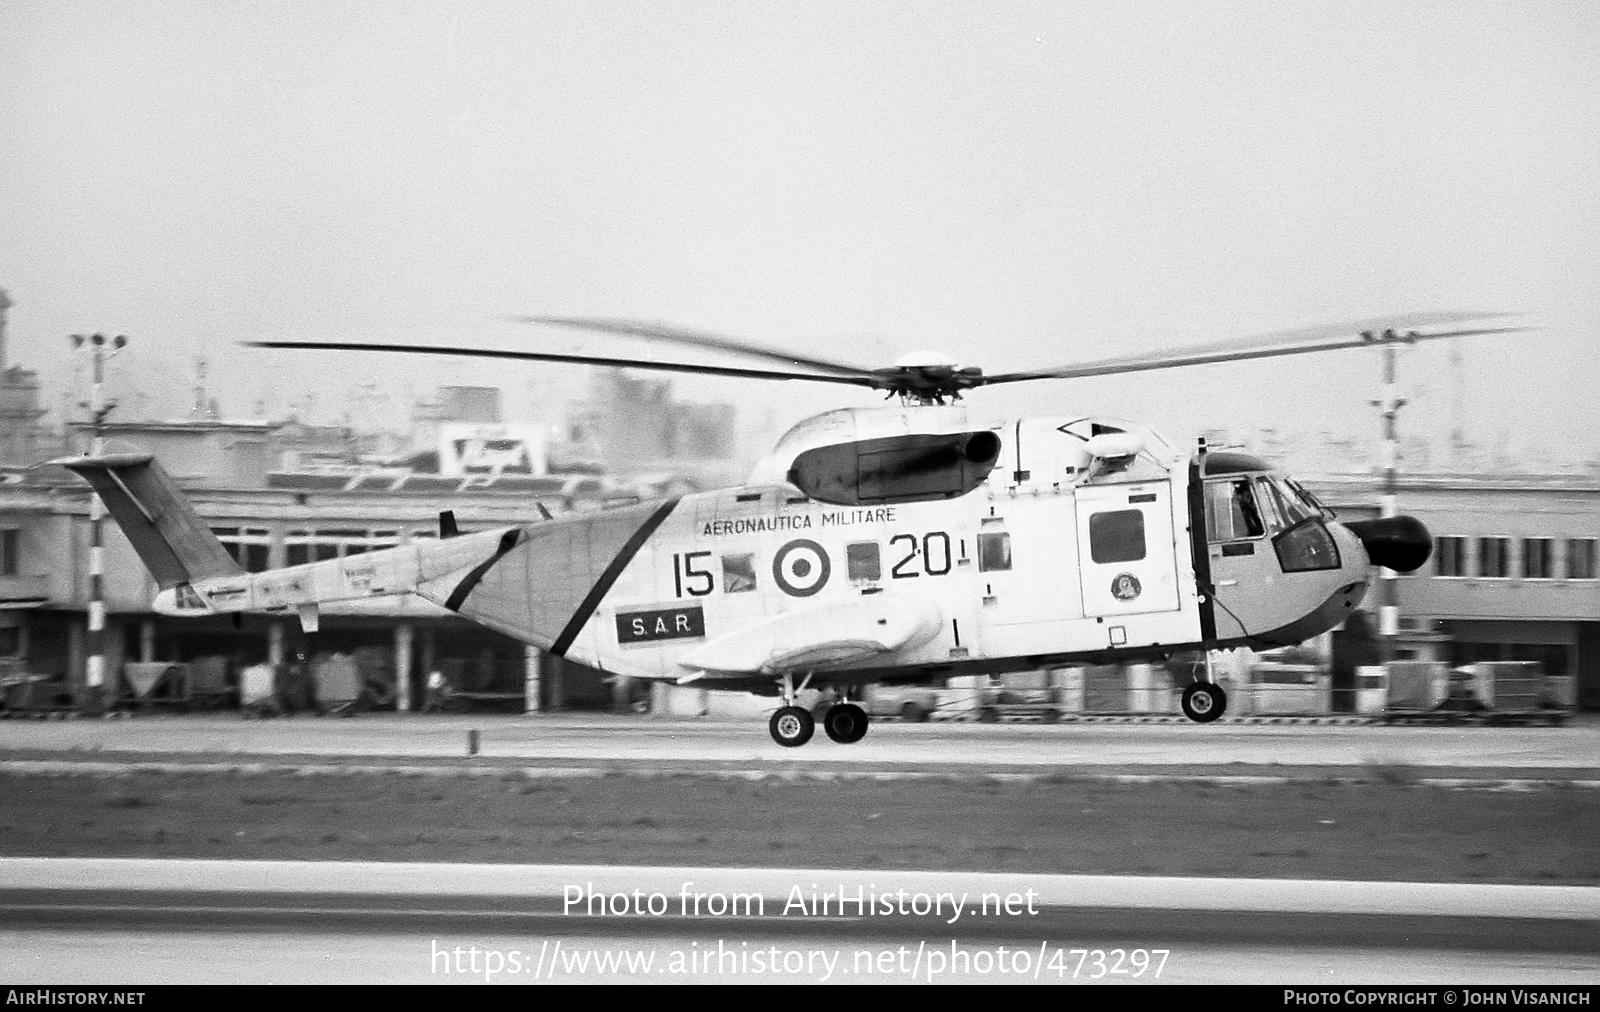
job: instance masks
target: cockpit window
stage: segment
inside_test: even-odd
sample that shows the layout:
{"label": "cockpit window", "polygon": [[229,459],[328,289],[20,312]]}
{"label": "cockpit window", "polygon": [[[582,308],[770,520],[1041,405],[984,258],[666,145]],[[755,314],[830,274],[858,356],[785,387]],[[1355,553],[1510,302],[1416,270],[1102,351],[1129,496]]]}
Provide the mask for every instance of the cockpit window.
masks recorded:
{"label": "cockpit window", "polygon": [[1288,527],[1285,515],[1284,504],[1278,491],[1266,478],[1257,478],[1255,482],[1259,506],[1267,529],[1273,534]]}
{"label": "cockpit window", "polygon": [[1289,490],[1291,490],[1296,498],[1312,511],[1312,515],[1332,518],[1336,516],[1333,510],[1328,508],[1313,494],[1292,478],[1283,477],[1282,480]]}
{"label": "cockpit window", "polygon": [[1275,533],[1318,515],[1317,511],[1302,500],[1284,483],[1284,479],[1275,476],[1256,478],[1259,501],[1270,531]]}
{"label": "cockpit window", "polygon": [[1207,517],[1208,541],[1221,542],[1260,537],[1266,532],[1252,489],[1252,482],[1249,476],[1207,483]]}

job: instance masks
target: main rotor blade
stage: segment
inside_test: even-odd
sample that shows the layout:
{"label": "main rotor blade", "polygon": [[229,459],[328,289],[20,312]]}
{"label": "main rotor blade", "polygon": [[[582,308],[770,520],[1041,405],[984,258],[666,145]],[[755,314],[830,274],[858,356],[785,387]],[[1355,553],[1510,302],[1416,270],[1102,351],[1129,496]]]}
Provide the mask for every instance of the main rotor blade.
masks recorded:
{"label": "main rotor blade", "polygon": [[344,342],[254,341],[243,343],[249,346],[282,349],[366,351],[556,362],[686,373],[693,373],[773,380],[804,380],[874,387],[881,387],[882,379],[869,375],[853,376],[827,375],[799,372],[785,372],[684,363],[662,362],[637,359],[450,346],[403,345]]}
{"label": "main rotor blade", "polygon": [[790,352],[767,348],[741,340],[667,325],[622,319],[542,316],[513,316],[506,318],[516,322],[553,325],[671,342],[688,346],[727,351],[795,366],[805,366],[841,376],[863,377],[870,374],[869,370],[853,365],[799,355]]}
{"label": "main rotor blade", "polygon": [[1479,312],[1417,314],[1331,324],[1266,334],[1167,351],[1156,351],[1115,357],[1074,365],[985,376],[984,385],[1042,379],[1087,377],[1301,354],[1337,349],[1411,343],[1453,337],[1516,332],[1532,329],[1525,327],[1482,327],[1423,333],[1411,328],[1504,317],[1512,314]]}

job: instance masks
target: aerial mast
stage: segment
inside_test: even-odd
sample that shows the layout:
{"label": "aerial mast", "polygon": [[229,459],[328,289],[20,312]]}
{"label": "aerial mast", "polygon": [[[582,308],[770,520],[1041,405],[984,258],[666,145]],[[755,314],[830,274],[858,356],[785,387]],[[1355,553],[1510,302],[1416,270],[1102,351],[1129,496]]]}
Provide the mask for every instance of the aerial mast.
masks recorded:
{"label": "aerial mast", "polygon": [[[1383,352],[1383,382],[1381,399],[1372,402],[1382,413],[1381,473],[1379,511],[1382,520],[1398,517],[1398,468],[1399,446],[1397,434],[1397,420],[1399,409],[1407,402],[1398,396],[1396,382],[1398,341],[1393,331],[1386,331]],[[1381,662],[1386,665],[1394,659],[1396,638],[1399,632],[1399,615],[1398,574],[1392,569],[1379,566],[1378,570],[1379,582],[1379,643]]]}

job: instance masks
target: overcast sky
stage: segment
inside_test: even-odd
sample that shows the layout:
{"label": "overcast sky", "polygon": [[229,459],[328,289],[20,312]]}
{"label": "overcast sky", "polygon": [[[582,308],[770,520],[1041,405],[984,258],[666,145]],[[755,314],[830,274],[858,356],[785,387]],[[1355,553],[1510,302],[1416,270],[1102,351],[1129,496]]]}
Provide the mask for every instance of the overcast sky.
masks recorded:
{"label": "overcast sky", "polygon": [[[205,356],[228,415],[281,414],[310,393],[318,420],[339,419],[366,378],[397,406],[439,382],[506,384],[511,408],[573,388],[581,370],[239,350],[235,341],[262,338],[487,343],[604,353],[626,345],[496,321],[507,312],[637,317],[700,327],[874,366],[927,347],[997,372],[1390,312],[1478,308],[1527,312],[1540,332],[1468,342],[1461,378],[1469,436],[1531,452],[1594,456],[1600,444],[1600,4],[1590,2],[1076,3],[86,3],[10,0],[0,29],[0,285],[12,294],[10,360],[43,372],[55,408],[72,369],[65,335],[92,330],[129,333],[134,344],[114,361],[128,414],[182,415],[194,357]],[[1182,439],[1213,425],[1375,435],[1376,353],[1347,351],[1295,360],[979,391],[969,401],[986,412],[1098,410],[1146,420]],[[681,387],[693,399],[738,401],[751,428],[790,423],[806,411],[873,398],[834,387],[699,380]],[[1445,433],[1455,385],[1446,349],[1405,353],[1403,430]]]}

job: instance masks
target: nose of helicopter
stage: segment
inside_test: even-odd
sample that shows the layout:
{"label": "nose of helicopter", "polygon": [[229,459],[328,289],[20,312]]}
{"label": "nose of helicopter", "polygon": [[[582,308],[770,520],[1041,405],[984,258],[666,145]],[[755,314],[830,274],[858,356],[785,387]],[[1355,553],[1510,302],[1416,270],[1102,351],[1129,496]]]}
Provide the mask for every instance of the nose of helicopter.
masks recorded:
{"label": "nose of helicopter", "polygon": [[1344,525],[1360,540],[1373,564],[1401,572],[1409,573],[1421,567],[1431,555],[1432,537],[1425,525],[1414,517],[1402,515],[1388,518],[1349,522]]}

